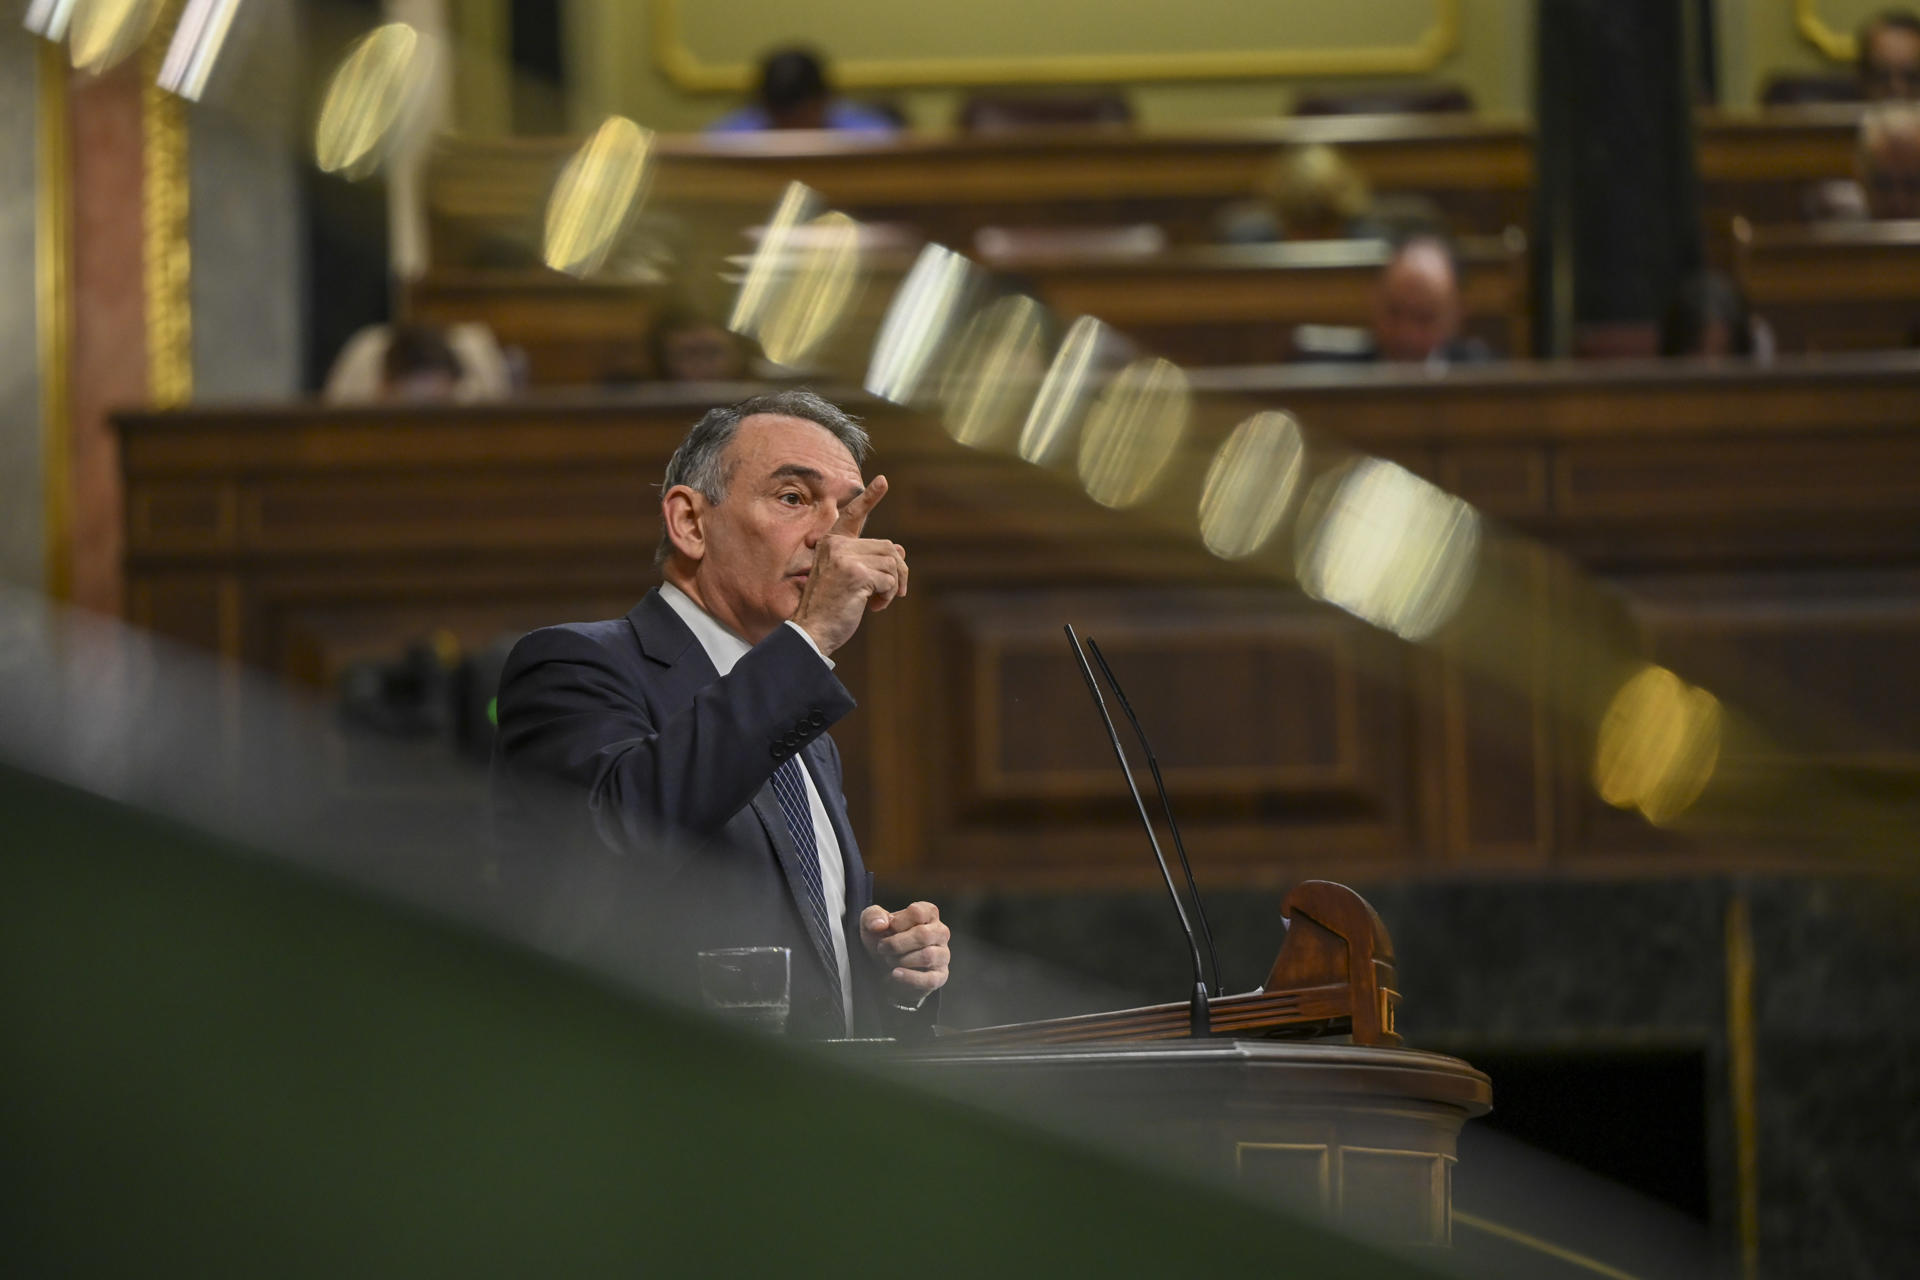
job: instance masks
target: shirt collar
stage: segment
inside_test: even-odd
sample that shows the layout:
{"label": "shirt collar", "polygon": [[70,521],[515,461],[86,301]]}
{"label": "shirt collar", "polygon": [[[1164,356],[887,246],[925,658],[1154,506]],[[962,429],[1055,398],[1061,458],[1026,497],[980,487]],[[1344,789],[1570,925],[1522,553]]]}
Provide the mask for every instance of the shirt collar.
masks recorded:
{"label": "shirt collar", "polygon": [[663,599],[687,625],[701,645],[719,675],[726,676],[738,661],[751,650],[751,646],[711,616],[688,595],[671,582],[663,582],[659,590]]}

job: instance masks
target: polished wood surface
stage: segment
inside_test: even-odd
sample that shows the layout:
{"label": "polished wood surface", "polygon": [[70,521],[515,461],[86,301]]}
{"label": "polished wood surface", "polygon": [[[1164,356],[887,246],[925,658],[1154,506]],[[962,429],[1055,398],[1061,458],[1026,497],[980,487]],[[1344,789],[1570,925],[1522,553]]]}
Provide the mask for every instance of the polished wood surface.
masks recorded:
{"label": "polished wood surface", "polygon": [[[1646,653],[1740,706],[1826,708],[1789,726],[1795,751],[1892,787],[1920,777],[1920,689],[1911,678],[1920,614],[1920,354],[1793,361],[1757,371],[1705,365],[1509,365],[1432,374],[1378,369],[1197,370],[1194,445],[1202,456],[1251,408],[1289,407],[1311,431],[1398,460],[1542,543],[1501,553],[1498,570],[1536,605],[1523,627],[1461,633],[1459,644],[1499,651],[1510,678],[1491,680],[1452,647],[1417,648],[1207,555],[1195,542],[1096,506],[1050,474],[957,446],[919,415],[848,397],[868,418],[891,490],[872,527],[911,548],[915,590],[835,656],[862,709],[836,729],[863,848],[879,872],[929,885],[1146,885],[1155,874],[1058,630],[1065,620],[1101,641],[1155,738],[1198,867],[1208,881],[1283,886],[1304,878],[1469,870],[1661,875],[1793,862],[1761,837],[1690,846],[1600,802],[1588,778],[1593,748],[1552,713],[1553,683],[1584,676],[1582,635],[1594,626],[1627,626]],[[723,387],[442,408],[230,407],[122,415],[130,616],[136,622],[314,685],[328,685],[348,661],[392,654],[441,628],[475,647],[504,631],[624,612],[651,583],[658,479],[669,453],[701,409],[745,392]],[[1566,581],[1561,552],[1600,575],[1614,602],[1598,621]]]}
{"label": "polished wood surface", "polygon": [[1753,224],[1741,219],[1734,223],[1735,273],[1753,311],[1769,325],[1782,352],[1808,352],[1903,349],[1920,345],[1920,221],[1845,222],[1806,226]]}
{"label": "polished wood surface", "polygon": [[959,1093],[1031,1110],[1048,1125],[1092,1132],[1195,1174],[1228,1178],[1256,1197],[1340,1222],[1365,1239],[1400,1245],[1443,1247],[1451,1243],[1453,1188],[1460,1132],[1467,1122],[1491,1109],[1493,1088],[1487,1076],[1459,1058],[1400,1048],[1248,1039],[1067,1046],[973,1047],[940,1039],[930,1047],[886,1059],[885,1069]]}
{"label": "polished wood surface", "polygon": [[[1208,1002],[1209,1031],[1213,1036],[1347,1035],[1353,1044],[1396,1046],[1402,1042],[1396,1029],[1398,1004],[1392,944],[1383,922],[1365,901],[1349,887],[1328,881],[1307,881],[1295,887],[1283,901],[1280,914],[1288,922],[1282,944],[1265,982],[1253,993],[1213,996]],[[1193,1025],[1188,1004],[1176,1003],[946,1033],[941,1043],[996,1046],[1057,1045],[1171,1040],[1191,1036]]]}

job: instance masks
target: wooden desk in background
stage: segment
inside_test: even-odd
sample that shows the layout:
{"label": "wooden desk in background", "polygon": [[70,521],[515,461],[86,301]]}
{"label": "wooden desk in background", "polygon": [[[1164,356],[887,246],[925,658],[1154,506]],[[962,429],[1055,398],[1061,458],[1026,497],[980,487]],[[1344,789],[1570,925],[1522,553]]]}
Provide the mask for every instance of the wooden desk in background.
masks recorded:
{"label": "wooden desk in background", "polygon": [[[1090,502],[1046,472],[960,447],[915,414],[849,398],[869,419],[892,490],[874,529],[911,547],[916,590],[835,657],[862,708],[835,733],[847,760],[847,791],[873,865],[918,885],[1129,886],[1148,883],[1136,828],[1058,631],[1068,619],[1103,642],[1155,736],[1191,847],[1214,881],[1253,884],[1474,870],[1683,875],[1756,863],[1755,845],[1690,847],[1600,803],[1588,779],[1592,749],[1549,714],[1545,682],[1578,673],[1582,627],[1547,555],[1514,571],[1539,604],[1531,634],[1502,637],[1519,678],[1497,685],[1469,674],[1442,649],[1415,648]],[[1199,371],[1195,442],[1203,452],[1251,407],[1290,407],[1308,427],[1398,460],[1581,561],[1623,594],[1648,654],[1732,701],[1767,710],[1783,689],[1838,707],[1855,723],[1829,740],[1804,733],[1794,746],[1910,780],[1920,772],[1920,688],[1911,677],[1920,615],[1920,354],[1736,369],[1688,366],[1493,366],[1445,375],[1389,370]],[[134,622],[318,686],[352,659],[389,656],[442,627],[476,647],[503,631],[624,612],[653,580],[657,482],[669,453],[706,402],[669,389],[618,399],[556,399],[446,409],[245,407],[120,414],[126,487],[128,612]]]}
{"label": "wooden desk in background", "polygon": [[1735,276],[1748,298],[1751,310],[1771,327],[1781,353],[1908,349],[1920,344],[1920,221],[1833,223],[1805,226],[1757,226],[1738,219],[1733,230]]}
{"label": "wooden desk in background", "polygon": [[[1144,256],[1065,253],[1007,255],[987,261],[1054,309],[1063,325],[1077,315],[1096,315],[1145,349],[1194,367],[1279,362],[1294,358],[1294,329],[1303,324],[1366,327],[1371,317],[1378,272],[1389,252],[1378,240],[1232,246],[1186,246]],[[432,273],[407,285],[405,307],[410,317],[434,322],[479,321],[488,324],[504,343],[525,348],[535,385],[593,385],[647,374],[646,331],[666,291],[658,285],[578,282],[554,272],[443,272]],[[1523,356],[1529,351],[1529,298],[1524,237],[1516,229],[1504,238],[1472,238],[1459,245],[1466,332],[1481,339],[1498,356]]]}
{"label": "wooden desk in background", "polygon": [[[660,137],[650,208],[679,209],[689,220],[736,230],[763,222],[785,183],[798,179],[819,191],[828,204],[865,220],[905,223],[937,242],[968,252],[980,227],[1158,224],[1174,245],[1207,243],[1221,207],[1257,195],[1261,174],[1283,147],[1316,141],[1337,145],[1380,194],[1422,194],[1434,200],[1460,235],[1497,235],[1511,225],[1531,232],[1532,136],[1528,125],[1462,116],[1408,115],[1252,120],[1178,131],[1052,130],[980,137],[910,134],[893,140],[819,134]],[[1768,223],[1796,221],[1808,183],[1852,176],[1858,107],[1811,106],[1754,113],[1702,112],[1697,124],[1703,215],[1709,236],[1722,236],[1734,215]],[[475,139],[444,138],[429,168],[425,195],[436,267],[531,265],[549,190],[578,138]]]}

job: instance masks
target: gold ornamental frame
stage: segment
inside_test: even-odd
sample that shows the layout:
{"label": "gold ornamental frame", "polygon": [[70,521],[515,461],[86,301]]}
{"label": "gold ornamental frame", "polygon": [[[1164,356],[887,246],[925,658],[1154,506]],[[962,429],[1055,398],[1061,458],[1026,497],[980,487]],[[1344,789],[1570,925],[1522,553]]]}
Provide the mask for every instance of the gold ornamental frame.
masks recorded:
{"label": "gold ornamental frame", "polygon": [[[1160,54],[1099,54],[1039,56],[855,59],[834,63],[834,81],[839,88],[860,90],[1048,84],[1113,84],[1323,76],[1408,75],[1432,71],[1456,50],[1460,40],[1461,0],[1434,0],[1433,21],[1415,42],[1402,46],[1197,51]],[[707,63],[684,42],[680,0],[652,0],[652,40],[655,64],[675,87],[686,92],[744,92],[752,88],[756,71],[752,63]]]}
{"label": "gold ornamental frame", "polygon": [[1852,32],[1835,29],[1820,13],[1818,0],[1794,0],[1793,15],[1796,27],[1802,38],[1826,57],[1837,62],[1853,62],[1857,56],[1857,40]]}

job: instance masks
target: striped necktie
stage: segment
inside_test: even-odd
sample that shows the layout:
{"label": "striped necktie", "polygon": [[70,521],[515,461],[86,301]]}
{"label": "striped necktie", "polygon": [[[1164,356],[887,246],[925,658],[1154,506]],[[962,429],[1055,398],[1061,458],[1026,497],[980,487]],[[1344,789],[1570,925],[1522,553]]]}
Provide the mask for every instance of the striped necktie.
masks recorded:
{"label": "striped necktie", "polygon": [[802,912],[821,952],[838,981],[838,965],[832,941],[830,918],[825,902],[820,863],[820,856],[799,757],[790,755],[772,775],[772,787],[799,852],[799,870],[804,889]]}

